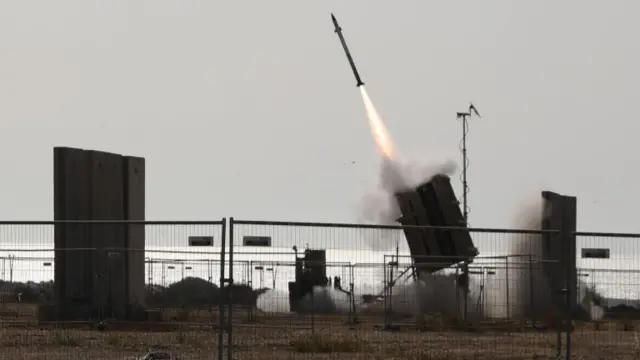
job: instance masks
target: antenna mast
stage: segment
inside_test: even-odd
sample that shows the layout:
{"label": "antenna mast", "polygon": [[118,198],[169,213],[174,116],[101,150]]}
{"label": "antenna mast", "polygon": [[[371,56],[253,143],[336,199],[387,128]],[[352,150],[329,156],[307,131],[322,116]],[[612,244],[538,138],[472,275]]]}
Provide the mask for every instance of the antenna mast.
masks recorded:
{"label": "antenna mast", "polygon": [[462,177],[461,175],[463,198],[463,213],[464,225],[468,227],[469,223],[468,219],[469,209],[467,199],[469,189],[467,181],[467,170],[469,166],[469,160],[468,160],[466,143],[468,131],[469,130],[468,121],[472,114],[475,114],[479,119],[481,117],[474,105],[471,102],[467,112],[457,112],[456,117],[459,121],[461,118],[462,128],[462,139],[460,144],[461,148],[463,165],[462,166]]}

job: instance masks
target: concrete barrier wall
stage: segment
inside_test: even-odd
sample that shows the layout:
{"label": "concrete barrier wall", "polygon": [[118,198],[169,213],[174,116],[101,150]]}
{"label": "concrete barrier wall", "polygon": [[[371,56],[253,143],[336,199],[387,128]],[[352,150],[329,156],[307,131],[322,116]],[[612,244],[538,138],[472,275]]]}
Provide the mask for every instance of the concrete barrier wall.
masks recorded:
{"label": "concrete barrier wall", "polygon": [[[542,229],[547,230],[558,230],[560,234],[547,234],[543,236],[543,259],[558,262],[552,267],[548,267],[546,273],[550,281],[551,290],[555,292],[561,289],[568,289],[574,292],[576,288],[577,280],[576,257],[576,239],[574,234],[576,230],[577,204],[576,197],[566,196],[548,191],[543,191],[542,196],[545,201],[542,224]],[[577,303],[577,296],[570,296],[573,301],[572,307]]]}
{"label": "concrete barrier wall", "polygon": [[[127,269],[127,285],[129,309],[129,314],[132,318],[138,310],[144,307],[145,265],[145,255],[144,251],[145,247],[145,225],[128,225],[126,231],[126,246],[128,250],[127,255],[126,267]],[[124,202],[125,218],[129,220],[145,220],[145,159],[138,157],[124,157]]]}
{"label": "concrete barrier wall", "polygon": [[[60,250],[55,252],[55,276],[57,280],[55,284],[55,299],[58,304],[68,304],[69,306],[58,308],[59,316],[63,317],[76,316],[70,312],[86,315],[90,312],[92,282],[91,257],[86,251],[63,249],[73,249],[88,248],[92,246],[87,226],[74,224],[62,224],[55,227],[55,248]],[[90,205],[89,172],[90,161],[87,153],[80,149],[66,148],[54,148],[54,220],[84,220],[91,219]]]}
{"label": "concrete barrier wall", "polygon": [[[123,319],[129,318],[132,314],[131,308],[138,308],[143,305],[144,283],[144,225],[91,224],[56,224],[55,235],[55,300],[58,305],[57,315],[60,321],[98,316],[113,317]],[[145,183],[143,158],[125,157],[118,154],[69,148],[54,148],[54,220],[144,220]],[[62,249],[94,248],[98,251],[62,250]],[[134,253],[115,249],[139,250]]]}

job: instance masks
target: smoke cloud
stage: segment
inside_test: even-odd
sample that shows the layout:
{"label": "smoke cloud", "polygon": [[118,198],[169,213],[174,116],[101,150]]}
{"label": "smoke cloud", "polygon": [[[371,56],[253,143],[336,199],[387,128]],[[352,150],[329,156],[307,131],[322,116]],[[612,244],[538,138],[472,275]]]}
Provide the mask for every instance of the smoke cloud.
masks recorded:
{"label": "smoke cloud", "polygon": [[[429,181],[433,176],[441,174],[450,176],[454,174],[458,166],[452,159],[444,159],[440,161],[404,161],[382,157],[376,186],[363,194],[358,205],[358,221],[366,223],[388,225],[397,224],[396,220],[401,216],[400,210],[394,195],[398,192],[414,188],[425,182]],[[396,244],[394,239],[372,241],[370,248],[374,250],[384,251],[394,248]]]}
{"label": "smoke cloud", "polygon": [[257,308],[265,312],[269,312],[286,313],[290,312],[289,296],[287,292],[276,290],[268,290],[258,296],[257,303]]}
{"label": "smoke cloud", "polygon": [[[469,280],[469,291],[467,299],[467,313],[471,321],[479,317],[500,318],[529,318],[545,321],[557,311],[548,277],[548,272],[544,270],[542,239],[540,234],[511,234],[505,243],[510,245],[501,255],[509,255],[508,263],[496,260],[494,274],[483,279],[478,275],[470,275]],[[416,316],[427,313],[438,313],[461,317],[464,311],[464,290],[456,284],[456,277],[452,274],[436,273],[424,276],[422,280],[417,281],[409,280],[403,284],[394,285],[390,300],[393,313],[400,315]],[[302,300],[301,307],[308,311],[314,310],[319,313],[347,313],[350,309],[350,296],[332,288],[317,287]],[[540,195],[540,190],[518,202],[512,222],[512,229],[540,231],[545,209],[543,200]],[[288,295],[283,292],[268,291],[258,298],[258,309],[269,312],[289,312]],[[383,289],[379,286],[361,284],[356,289],[355,301],[357,312],[382,311],[381,304],[363,304],[362,294],[381,294]],[[581,307],[585,316],[594,319],[602,318],[604,313],[603,308],[595,305],[585,290],[586,286],[580,286]],[[412,183],[403,178],[404,184]]]}

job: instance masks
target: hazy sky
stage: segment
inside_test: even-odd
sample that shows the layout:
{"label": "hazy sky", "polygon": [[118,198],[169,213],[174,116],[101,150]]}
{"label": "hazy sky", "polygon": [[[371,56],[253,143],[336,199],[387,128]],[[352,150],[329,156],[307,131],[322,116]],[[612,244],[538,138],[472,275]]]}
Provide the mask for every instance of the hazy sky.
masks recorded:
{"label": "hazy sky", "polygon": [[0,161],[3,166],[0,194],[0,219],[46,220],[52,218],[52,147],[61,146],[82,147],[147,157],[147,219],[207,220],[223,218],[336,221],[355,221],[357,199],[376,181],[378,159],[367,124],[360,96],[328,14],[335,12],[369,92],[404,157],[424,159],[459,156],[460,123],[454,117],[472,100],[485,118],[472,120],[469,141],[470,223],[484,227],[510,227],[516,205],[542,188],[578,196],[580,230],[640,231],[635,210],[640,202],[636,110],[640,99],[639,1],[354,1],[85,1],[0,1]]}

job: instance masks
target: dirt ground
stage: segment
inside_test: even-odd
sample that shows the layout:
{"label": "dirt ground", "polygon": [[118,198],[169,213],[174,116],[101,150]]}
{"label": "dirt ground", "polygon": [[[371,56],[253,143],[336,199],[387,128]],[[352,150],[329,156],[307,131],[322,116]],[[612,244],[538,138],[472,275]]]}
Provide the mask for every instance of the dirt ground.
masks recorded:
{"label": "dirt ground", "polygon": [[[387,359],[409,360],[482,359],[488,360],[555,359],[557,354],[557,334],[555,330],[535,330],[525,324],[511,323],[479,323],[467,332],[441,324],[417,331],[412,320],[388,332],[382,329],[383,318],[379,316],[360,316],[358,325],[345,325],[346,316],[272,315],[258,314],[250,321],[247,312],[239,311],[233,313],[232,348],[233,359],[364,359],[368,360]],[[160,348],[172,354],[172,359],[218,359],[218,331],[215,325],[219,320],[207,312],[197,312],[181,320],[179,315],[169,315],[171,324],[135,326],[108,324],[105,331],[99,331],[86,324],[77,324],[73,327],[39,323],[31,316],[0,316],[0,360],[30,360],[40,359],[63,360],[88,359],[137,359],[151,349]],[[573,359],[597,360],[606,359],[640,359],[640,325],[617,322],[604,322],[596,326],[590,323],[576,324],[572,337]]]}
{"label": "dirt ground", "polygon": [[[553,359],[556,354],[556,334],[552,332],[501,332],[405,331],[391,332],[362,328],[350,329],[342,325],[328,326],[318,326],[313,333],[310,329],[276,326],[255,325],[236,325],[233,329],[233,359],[401,359],[405,360],[472,359]],[[104,331],[73,329],[30,329],[8,328],[0,331],[0,358],[4,360],[15,359],[42,359],[61,360],[84,359],[136,359],[152,348],[164,349],[178,359],[217,359],[218,335],[215,329],[188,330],[168,332]],[[573,333],[573,353],[575,359],[640,359],[640,332],[607,330],[602,331],[584,330]]]}

